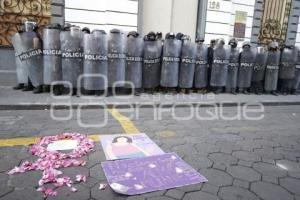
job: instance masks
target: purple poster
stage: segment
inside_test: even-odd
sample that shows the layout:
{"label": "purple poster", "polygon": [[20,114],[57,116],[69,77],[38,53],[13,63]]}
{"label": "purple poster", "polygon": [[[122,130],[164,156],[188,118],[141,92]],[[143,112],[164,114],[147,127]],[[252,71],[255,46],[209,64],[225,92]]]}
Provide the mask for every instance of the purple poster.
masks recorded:
{"label": "purple poster", "polygon": [[123,159],[143,157],[155,155],[164,154],[164,150],[163,152],[146,134],[141,133],[139,134],[123,134],[105,135],[101,135],[100,138],[101,143],[107,160],[112,160]]}
{"label": "purple poster", "polygon": [[108,182],[111,187],[115,192],[127,195],[133,195],[178,187],[205,182],[208,180],[180,158],[177,154],[173,153],[167,153],[167,154],[138,158],[122,160],[111,161],[107,161],[102,163],[102,167],[106,176]]}

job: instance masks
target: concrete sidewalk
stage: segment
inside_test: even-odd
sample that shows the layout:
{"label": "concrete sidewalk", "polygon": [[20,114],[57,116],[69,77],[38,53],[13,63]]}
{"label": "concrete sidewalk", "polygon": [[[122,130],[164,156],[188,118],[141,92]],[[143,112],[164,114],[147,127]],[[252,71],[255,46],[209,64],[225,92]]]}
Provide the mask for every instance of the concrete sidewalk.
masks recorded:
{"label": "concrete sidewalk", "polygon": [[160,106],[173,106],[175,105],[179,107],[186,105],[199,105],[204,106],[211,105],[234,106],[247,103],[250,104],[261,103],[265,105],[300,105],[300,95],[277,96],[269,95],[253,95],[255,94],[248,95],[240,94],[236,95],[228,94],[220,94],[216,95],[212,93],[204,94],[206,95],[194,93],[188,95],[179,93],[177,94],[165,94],[157,93],[153,95],[144,93],[139,96],[128,95],[120,96],[101,97],[93,96],[83,96],[79,97],[73,96],[52,96],[48,93],[34,94],[31,92],[25,92],[14,90],[10,88],[0,88],[0,110],[13,110],[24,109],[35,110],[48,109],[55,104],[55,109],[62,109],[72,107],[84,106],[84,108],[93,108],[110,107],[118,106],[118,108],[133,106],[147,107]]}

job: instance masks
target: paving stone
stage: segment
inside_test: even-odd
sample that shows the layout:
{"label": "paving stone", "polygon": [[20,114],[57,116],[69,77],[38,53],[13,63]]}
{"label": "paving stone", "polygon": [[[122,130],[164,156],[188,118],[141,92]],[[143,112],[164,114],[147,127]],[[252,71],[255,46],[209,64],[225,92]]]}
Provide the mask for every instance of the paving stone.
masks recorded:
{"label": "paving stone", "polygon": [[200,173],[204,175],[208,180],[208,183],[217,186],[224,186],[231,185],[233,181],[233,178],[225,172],[219,170],[213,169],[205,169],[200,171]]}
{"label": "paving stone", "polygon": [[177,189],[182,191],[184,192],[188,192],[199,191],[203,185],[203,183],[198,183],[200,184],[196,184],[184,186],[177,188]]}
{"label": "paving stone", "polygon": [[236,179],[234,179],[233,184],[234,186],[241,187],[247,189],[249,188],[250,183],[247,181]]}
{"label": "paving stone", "polygon": [[263,174],[262,179],[264,182],[268,182],[276,184],[278,184],[278,177],[266,175],[264,175]]}
{"label": "paving stone", "polygon": [[8,156],[5,156],[1,158],[0,167],[0,172],[6,172],[18,165],[19,165],[19,164],[21,160],[22,159],[19,159],[15,157],[7,155]]}
{"label": "paving stone", "polygon": [[214,162],[220,164],[226,164],[224,165],[229,166],[237,163],[237,159],[234,157],[230,155],[222,153],[213,153],[208,156],[209,160],[210,159]]}
{"label": "paving stone", "polygon": [[58,192],[57,196],[50,196],[46,199],[49,200],[62,200],[60,199],[67,200],[88,200],[90,197],[90,191],[89,189],[79,185],[74,185],[74,187],[79,191],[75,192],[70,191],[70,188],[66,187],[59,188],[57,191]]}
{"label": "paving stone", "polygon": [[252,151],[257,148],[261,148],[261,145],[255,143],[251,140],[246,140],[242,141],[239,141],[237,142],[241,147],[242,150],[248,151]]}
{"label": "paving stone", "polygon": [[[240,141],[244,138],[238,135],[238,131],[237,129],[235,134],[234,132],[236,131],[229,131],[225,128],[226,129],[222,128],[218,130],[222,131],[221,132],[221,134],[219,133],[215,134],[219,141],[220,142],[224,144],[226,143],[228,144],[234,142]],[[224,131],[225,129],[225,133]],[[214,134],[213,132],[212,134]],[[218,142],[217,143],[218,145]],[[230,143],[227,143],[228,142]]]}
{"label": "paving stone", "polygon": [[232,155],[237,158],[241,160],[248,161],[253,161],[251,162],[259,161],[261,160],[260,156],[251,152],[243,151],[236,151],[235,153],[234,151]]}
{"label": "paving stone", "polygon": [[185,193],[183,191],[176,189],[170,189],[170,191],[169,189],[165,195],[166,196],[171,197],[175,199],[182,199],[182,197],[183,197]]}
{"label": "paving stone", "polygon": [[288,191],[277,185],[265,182],[256,182],[251,184],[251,190],[261,198],[265,200],[293,200],[293,197]]}
{"label": "paving stone", "polygon": [[250,140],[255,139],[261,139],[261,136],[257,134],[254,132],[240,132],[240,134],[238,134],[246,139],[252,139]]}
{"label": "paving stone", "polygon": [[173,138],[165,138],[161,139],[161,142],[165,144],[167,144],[173,147],[176,146],[185,144],[185,141],[181,138],[175,138],[171,137]]}
{"label": "paving stone", "polygon": [[240,166],[231,166],[227,168],[227,172],[234,177],[242,180],[252,182],[258,180],[260,180],[260,176],[261,177],[259,173],[248,167]]}
{"label": "paving stone", "polygon": [[90,176],[89,177],[88,175],[87,180],[84,184],[84,182],[79,183],[83,186],[89,188],[91,188],[97,184],[98,184],[101,182],[95,178],[94,178]]}
{"label": "paving stone", "polygon": [[175,152],[182,157],[184,156],[188,156],[194,154],[196,150],[195,149],[194,147],[186,144],[185,145],[181,145],[173,147],[172,150],[174,152]]}
{"label": "paving stone", "polygon": [[8,186],[8,177],[9,179],[8,175],[4,174],[0,174],[0,196],[4,196],[3,195],[8,193],[12,191],[13,189],[13,188]]}
{"label": "paving stone", "polygon": [[89,169],[85,167],[79,166],[77,167],[72,167],[64,168],[60,169],[63,173],[65,176],[69,176],[70,178],[74,180],[76,177],[76,175],[80,174],[84,175],[88,177],[89,175]]}
{"label": "paving stone", "polygon": [[219,192],[218,195],[222,200],[259,200],[259,199],[256,195],[249,191],[245,189],[238,187],[232,186],[228,186],[230,187],[222,187]]}
{"label": "paving stone", "polygon": [[264,148],[260,149],[255,149],[254,152],[257,156],[258,155],[262,157],[262,159],[267,158],[265,159],[278,160],[283,158],[283,155],[280,154],[275,152],[272,148]]}
{"label": "paving stone", "polygon": [[106,160],[103,151],[95,151],[91,153],[90,153],[88,157],[87,164],[86,162],[86,167],[89,168]]}
{"label": "paving stone", "polygon": [[13,192],[9,193],[1,198],[1,200],[42,200],[44,199],[42,194],[41,192],[37,192],[35,188],[24,188],[26,189],[14,190]]}
{"label": "paving stone", "polygon": [[204,183],[203,188],[202,186],[201,191],[209,193],[215,195],[218,193],[219,187],[212,185],[208,183]]}
{"label": "paving stone", "polygon": [[91,189],[90,194],[91,192],[91,197],[98,200],[108,200],[123,199],[121,198],[126,199],[127,196],[121,195],[115,192],[108,186],[103,190],[99,190],[99,185],[97,184]]}
{"label": "paving stone", "polygon": [[280,179],[280,185],[285,188],[289,191],[293,193],[293,194],[300,195],[300,180],[298,179],[296,179],[287,177],[285,178]]}
{"label": "paving stone", "polygon": [[97,164],[91,168],[90,169],[90,176],[97,179],[101,181],[105,181],[106,179],[105,175],[101,166],[101,164]]}
{"label": "paving stone", "polygon": [[175,200],[172,198],[164,196],[159,196],[161,197],[155,197],[147,198],[147,200]]}
{"label": "paving stone", "polygon": [[162,191],[158,191],[147,193],[141,195],[145,197],[147,198],[154,197],[156,197],[163,196],[166,192],[166,190],[160,190]]}
{"label": "paving stone", "polygon": [[195,147],[198,152],[198,153],[202,154],[206,154],[210,153],[219,152],[220,150],[220,148],[215,145],[206,143],[197,143],[195,146]]}
{"label": "paving stone", "polygon": [[264,157],[262,157],[262,162],[272,164],[274,165],[276,162],[275,160],[277,159],[268,158]]}
{"label": "paving stone", "polygon": [[214,169],[216,169],[220,170],[225,171],[227,167],[226,166],[225,164],[214,163],[213,166]]}
{"label": "paving stone", "polygon": [[257,139],[259,140],[254,140],[254,142],[266,147],[276,147],[281,146],[279,144],[273,141],[269,140],[261,139]]}
{"label": "paving stone", "polygon": [[12,175],[10,176],[9,185],[13,187],[19,188],[32,187],[36,187],[38,186],[38,182],[42,177],[42,171],[28,171],[28,172],[17,174]]}
{"label": "paving stone", "polygon": [[141,195],[134,195],[136,196],[131,196],[125,199],[128,200],[146,200],[146,198]]}
{"label": "paving stone", "polygon": [[289,176],[296,178],[300,178],[300,166],[299,162],[294,162],[287,160],[278,160],[276,163],[277,166],[281,166],[283,168],[287,169],[288,171]]}
{"label": "paving stone", "polygon": [[195,153],[191,153],[191,154],[184,157],[184,160],[193,167],[197,170],[211,167],[213,163],[212,162],[212,161],[207,158],[207,157],[202,154]]}
{"label": "paving stone", "polygon": [[183,200],[218,200],[220,199],[216,196],[205,192],[199,191],[198,192],[194,192],[188,193],[184,196]]}
{"label": "paving stone", "polygon": [[240,150],[241,148],[241,146],[236,144],[235,142],[229,141],[219,141],[215,144],[219,147],[221,152],[225,153],[230,154],[234,151]]}
{"label": "paving stone", "polygon": [[287,172],[284,170],[275,165],[259,162],[260,163],[254,163],[253,168],[257,171],[261,173],[263,175],[277,177],[283,177],[287,175]]}
{"label": "paving stone", "polygon": [[287,148],[279,147],[275,149],[275,152],[278,153],[282,154],[284,157],[284,159],[289,160],[296,161],[297,163],[297,158],[300,157],[300,151],[295,151],[295,149],[289,148]]}
{"label": "paving stone", "polygon": [[238,162],[238,166],[239,165],[247,167],[252,167],[253,163],[249,161],[239,160]]}

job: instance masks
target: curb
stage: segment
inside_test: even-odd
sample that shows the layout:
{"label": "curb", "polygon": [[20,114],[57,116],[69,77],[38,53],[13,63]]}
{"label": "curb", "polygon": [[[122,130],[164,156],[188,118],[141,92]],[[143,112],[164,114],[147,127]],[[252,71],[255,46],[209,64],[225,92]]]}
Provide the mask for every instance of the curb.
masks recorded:
{"label": "curb", "polygon": [[[56,105],[51,109],[58,110],[67,110],[71,108],[76,109],[80,107],[82,109],[105,109],[116,108],[120,109],[135,108],[159,108],[157,107],[165,108],[169,108],[173,107],[177,108],[192,107],[190,106],[197,107],[231,107],[242,106],[246,104],[249,106],[254,106],[258,104],[261,104],[265,106],[291,106],[300,105],[300,101],[277,101],[279,102],[271,101],[264,101],[260,102],[189,102],[183,103],[185,102],[173,103],[153,103],[149,102],[143,103],[128,103],[116,104],[112,103],[106,104],[93,103],[83,104],[60,105]],[[4,105],[0,105],[0,110],[4,111],[5,110],[50,110],[52,106],[49,104],[24,104]]]}

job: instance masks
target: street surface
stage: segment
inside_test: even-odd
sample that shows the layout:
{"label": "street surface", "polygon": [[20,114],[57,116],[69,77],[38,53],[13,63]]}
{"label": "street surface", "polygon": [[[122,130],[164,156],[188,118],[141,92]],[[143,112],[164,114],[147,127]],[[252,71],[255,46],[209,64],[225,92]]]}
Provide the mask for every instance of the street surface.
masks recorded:
{"label": "street surface", "polygon": [[[266,106],[262,120],[250,121],[244,118],[237,120],[222,120],[220,116],[213,120],[199,120],[196,116],[188,117],[193,112],[190,108],[176,108],[175,113],[176,117],[182,120],[175,119],[167,109],[162,113],[159,120],[153,119],[154,113],[153,109],[147,108],[140,109],[134,113],[132,120],[127,119],[133,114],[127,110],[120,109],[108,112],[104,109],[83,110],[78,114],[78,110],[74,110],[69,120],[59,121],[52,119],[50,110],[0,110],[0,200],[34,200],[43,199],[42,194],[35,191],[42,172],[34,171],[8,176],[6,172],[23,161],[37,159],[27,152],[28,146],[19,145],[38,136],[53,135],[69,131],[92,135],[114,134],[137,131],[144,132],[166,152],[174,152],[178,154],[188,163],[196,169],[208,179],[207,183],[160,191],[129,197],[116,194],[108,187],[104,190],[98,190],[100,183],[106,183],[106,179],[101,168],[100,164],[105,158],[99,142],[95,143],[95,151],[83,158],[88,162],[85,167],[75,167],[63,169],[64,174],[74,178],[78,174],[85,174],[89,176],[87,182],[73,185],[79,190],[75,193],[69,192],[68,188],[59,189],[57,197],[48,197],[48,199],[79,200],[85,200],[92,199],[96,200],[125,199],[170,200],[174,199],[195,200],[293,200],[300,200],[300,106]],[[228,117],[235,115],[237,111],[237,107],[227,107],[222,109],[222,113]],[[52,114],[56,117],[66,117],[70,114],[68,110],[55,110]],[[208,112],[215,112],[214,108],[200,108],[197,112],[202,114]],[[92,125],[100,125],[103,121],[106,112],[107,116],[106,127],[87,127]],[[14,139],[25,136],[25,140]],[[86,127],[80,127],[79,121]],[[6,139],[10,139],[9,147]]]}

